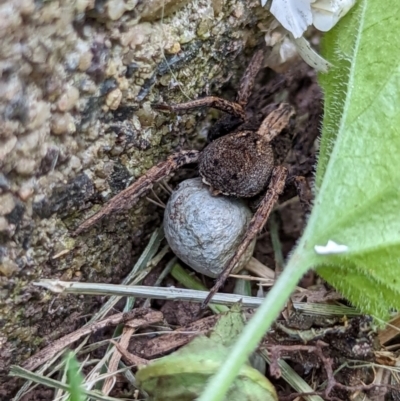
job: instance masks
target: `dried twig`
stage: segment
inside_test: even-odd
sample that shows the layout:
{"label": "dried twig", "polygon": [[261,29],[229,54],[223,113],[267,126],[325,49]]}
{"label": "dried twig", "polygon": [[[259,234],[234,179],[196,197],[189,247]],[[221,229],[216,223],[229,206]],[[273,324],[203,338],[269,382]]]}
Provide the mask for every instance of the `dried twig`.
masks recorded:
{"label": "dried twig", "polygon": [[281,353],[285,351],[294,352],[305,351],[311,353],[315,353],[318,357],[323,365],[327,376],[327,382],[326,387],[323,392],[303,393],[292,394],[284,399],[293,399],[299,396],[312,395],[320,395],[325,397],[325,399],[333,401],[339,399],[330,396],[331,391],[335,388],[350,392],[367,391],[376,388],[382,388],[387,389],[393,387],[389,385],[380,385],[373,382],[369,384],[362,384],[355,386],[349,386],[337,382],[334,376],[333,365],[333,360],[323,354],[323,348],[330,345],[320,340],[314,345],[274,345],[268,348],[270,359],[271,359],[270,370],[271,375],[278,378],[280,377],[280,369],[278,363]]}

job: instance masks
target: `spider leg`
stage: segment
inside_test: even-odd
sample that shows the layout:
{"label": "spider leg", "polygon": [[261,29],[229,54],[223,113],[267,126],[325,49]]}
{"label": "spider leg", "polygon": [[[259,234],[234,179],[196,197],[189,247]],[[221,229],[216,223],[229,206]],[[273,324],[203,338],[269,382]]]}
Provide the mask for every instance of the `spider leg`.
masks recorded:
{"label": "spider leg", "polygon": [[[256,52],[241,79],[238,93],[236,98],[236,102],[245,108],[251,95],[254,85],[256,76],[260,70],[264,56],[264,51],[261,50]],[[209,143],[216,139],[232,132],[242,124],[243,120],[231,115],[221,117],[210,129],[207,137]]]}
{"label": "spider leg", "polygon": [[210,96],[192,101],[187,102],[174,105],[158,104],[152,106],[156,109],[173,111],[175,112],[204,107],[211,107],[230,114],[219,119],[209,133],[208,140],[210,142],[231,132],[243,123],[246,117],[245,112],[245,107],[251,94],[257,74],[261,68],[262,63],[264,56],[264,52],[260,49],[254,55],[241,80],[238,93],[236,98],[236,102],[232,102],[215,96]]}
{"label": "spider leg", "polygon": [[161,162],[149,170],[131,185],[111,199],[102,209],[79,225],[77,229],[74,231],[73,235],[77,235],[91,227],[98,222],[104,217],[108,215],[126,210],[132,207],[133,203],[145,193],[152,188],[153,184],[163,179],[163,178],[184,165],[197,162],[199,154],[198,150],[191,150],[187,151],[181,151],[172,155],[165,161]]}
{"label": "spider leg", "polygon": [[211,142],[221,137],[233,132],[240,126],[243,124],[243,121],[240,119],[231,115],[225,115],[217,120],[215,124],[211,127],[208,132],[207,137],[208,142]]}
{"label": "spider leg", "polygon": [[286,103],[282,103],[277,106],[277,108],[268,115],[262,122],[258,130],[258,134],[265,138],[269,143],[286,128],[290,124],[290,120],[294,117],[295,113],[294,108],[290,105]]}
{"label": "spider leg", "polygon": [[274,205],[284,188],[287,175],[287,169],[282,166],[274,167],[267,192],[264,198],[261,202],[258,209],[251,220],[244,237],[234,255],[227,264],[207,297],[201,306],[205,308],[215,294],[225,282],[228,277],[252,241],[263,228],[272,210]]}
{"label": "spider leg", "polygon": [[205,107],[211,107],[225,112],[236,117],[237,117],[243,121],[245,120],[245,111],[243,107],[238,103],[233,102],[214,96],[206,97],[187,102],[174,105],[158,104],[153,106],[154,108],[162,110],[168,110],[176,112]]}
{"label": "spider leg", "polygon": [[261,68],[263,59],[265,54],[263,50],[258,50],[254,55],[245,71],[240,83],[239,90],[237,95],[236,102],[243,106],[246,106],[251,95],[254,85],[256,77]]}

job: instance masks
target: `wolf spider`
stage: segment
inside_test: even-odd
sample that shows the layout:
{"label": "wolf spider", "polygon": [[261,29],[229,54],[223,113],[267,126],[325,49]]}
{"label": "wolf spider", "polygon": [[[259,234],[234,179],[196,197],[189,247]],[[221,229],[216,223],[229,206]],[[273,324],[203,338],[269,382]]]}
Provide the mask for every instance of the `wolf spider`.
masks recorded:
{"label": "wolf spider", "polygon": [[218,109],[228,114],[219,121],[209,133],[208,138],[210,142],[203,151],[191,150],[183,150],[169,156],[167,160],[156,165],[131,185],[113,198],[98,212],[80,225],[74,234],[79,234],[101,220],[104,216],[131,208],[134,202],[146,192],[157,182],[186,164],[199,163],[199,173],[214,195],[220,194],[244,198],[253,198],[266,190],[266,194],[260,202],[241,243],[234,255],[225,267],[203,304],[204,307],[223,284],[249,245],[264,226],[274,205],[284,188],[288,170],[282,166],[275,166],[274,157],[271,141],[285,129],[294,115],[294,109],[288,104],[273,105],[273,109],[263,120],[258,128],[251,127],[251,122],[246,116],[245,110],[255,82],[255,78],[261,67],[264,52],[258,51],[253,57],[242,78],[235,102],[212,96],[176,105],[155,105],[158,109],[178,112],[203,107],[210,107]]}

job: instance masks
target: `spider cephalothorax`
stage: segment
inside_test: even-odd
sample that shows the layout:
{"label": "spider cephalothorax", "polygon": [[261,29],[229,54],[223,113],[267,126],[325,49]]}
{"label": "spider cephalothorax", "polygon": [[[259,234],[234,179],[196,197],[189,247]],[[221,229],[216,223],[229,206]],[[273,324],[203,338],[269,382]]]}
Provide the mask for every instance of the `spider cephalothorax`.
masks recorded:
{"label": "spider cephalothorax", "polygon": [[209,185],[213,194],[220,194],[244,198],[250,198],[267,191],[250,223],[242,241],[221,275],[205,302],[207,303],[222,284],[254,238],[263,227],[278,197],[284,189],[287,172],[283,166],[275,166],[274,157],[271,141],[285,129],[294,115],[294,109],[287,104],[272,105],[270,112],[255,129],[246,118],[245,109],[253,87],[256,76],[261,67],[264,52],[258,51],[253,57],[242,79],[235,103],[213,96],[175,105],[156,105],[157,109],[167,110],[177,112],[202,107],[213,107],[225,112],[229,115],[219,121],[209,134],[209,143],[201,153],[195,150],[178,152],[152,168],[129,187],[116,196],[96,214],[81,224],[75,232],[77,234],[90,227],[106,215],[131,208],[135,200],[149,190],[155,182],[159,181],[175,170],[186,164],[198,162],[200,175],[204,183]]}
{"label": "spider cephalothorax", "polygon": [[292,108],[286,104],[282,104],[266,117],[257,131],[240,130],[217,139],[209,144],[199,156],[199,172],[204,182],[211,186],[216,194],[221,193],[225,195],[247,198],[257,195],[266,188],[274,166],[274,154],[271,145],[272,140],[287,124],[294,113]]}

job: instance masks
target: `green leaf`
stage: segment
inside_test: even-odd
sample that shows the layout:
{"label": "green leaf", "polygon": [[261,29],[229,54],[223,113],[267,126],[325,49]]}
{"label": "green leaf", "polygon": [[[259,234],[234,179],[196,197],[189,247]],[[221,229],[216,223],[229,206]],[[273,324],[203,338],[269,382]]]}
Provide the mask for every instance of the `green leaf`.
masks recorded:
{"label": "green leaf", "polygon": [[232,345],[242,331],[244,326],[244,319],[243,317],[240,303],[232,306],[231,309],[220,318],[215,325],[209,337],[210,340],[219,345],[223,345],[224,347],[228,347]]}
{"label": "green leaf", "polygon": [[338,255],[318,255],[314,262],[316,267],[323,265],[332,266],[317,270],[322,276],[364,312],[386,318],[390,307],[400,308],[400,282],[398,276],[400,256],[400,220],[398,191],[400,182],[400,111],[400,66],[398,60],[400,42],[392,35],[400,29],[400,3],[360,0],[350,13],[343,19],[335,29],[325,35],[323,43],[324,55],[335,66],[328,74],[320,79],[325,95],[325,110],[319,162],[316,177],[317,198],[306,231],[301,242],[305,246],[298,248],[297,253],[312,253],[315,245],[325,245],[329,239],[348,247],[348,252]]}
{"label": "green leaf", "polygon": [[[189,401],[195,399],[202,391],[210,377],[217,372],[219,368],[230,352],[230,345],[243,328],[244,323],[239,305],[234,305],[230,311],[221,316],[210,336],[199,336],[188,344],[172,354],[152,362],[148,365],[139,369],[136,378],[141,389],[147,393],[152,401]],[[230,388],[225,399],[231,401],[278,401],[274,386],[259,372],[247,364],[240,369],[239,375]]]}
{"label": "green leaf", "polygon": [[69,401],[82,401],[86,400],[86,397],[82,387],[83,382],[83,378],[79,369],[79,365],[73,352],[69,352],[65,360],[65,364],[67,373],[67,383],[69,387],[68,391],[69,391],[70,395],[69,397]]}

